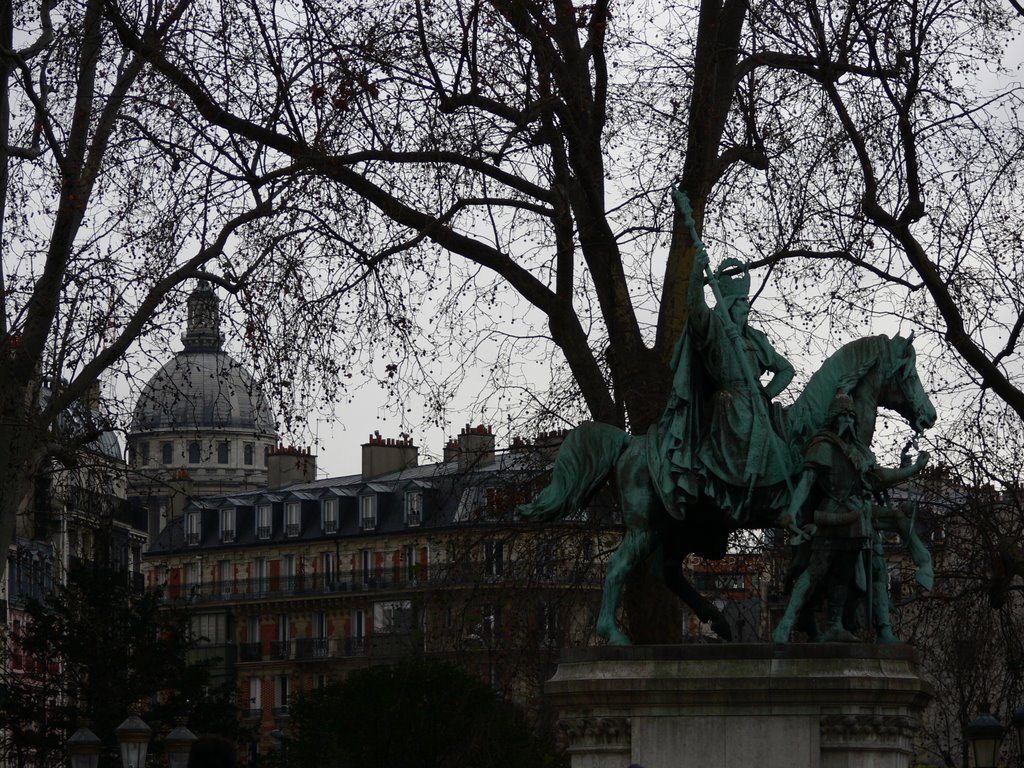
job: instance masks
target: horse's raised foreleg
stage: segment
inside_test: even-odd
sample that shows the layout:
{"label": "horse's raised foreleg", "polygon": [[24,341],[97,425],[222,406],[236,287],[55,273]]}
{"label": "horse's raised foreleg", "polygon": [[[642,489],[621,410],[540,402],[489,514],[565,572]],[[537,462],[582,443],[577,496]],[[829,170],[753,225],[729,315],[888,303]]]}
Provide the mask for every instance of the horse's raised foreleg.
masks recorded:
{"label": "horse's raised foreleg", "polygon": [[597,633],[612,645],[630,645],[630,640],[618,627],[616,617],[623,587],[628,576],[650,554],[653,544],[653,533],[647,529],[629,527],[621,543],[609,560],[606,572],[600,612],[597,623]]}
{"label": "horse's raised foreleg", "polygon": [[682,558],[676,555],[668,555],[663,549],[659,555],[660,576],[662,580],[679,598],[693,609],[700,621],[711,624],[712,630],[722,638],[726,640],[732,640],[731,627],[720,610],[691,584],[682,572]]}

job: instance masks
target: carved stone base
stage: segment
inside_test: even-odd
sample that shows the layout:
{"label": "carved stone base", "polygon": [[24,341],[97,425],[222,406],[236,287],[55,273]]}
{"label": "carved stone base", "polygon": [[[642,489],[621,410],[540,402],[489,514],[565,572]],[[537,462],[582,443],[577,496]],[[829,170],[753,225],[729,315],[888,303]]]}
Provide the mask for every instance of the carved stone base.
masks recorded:
{"label": "carved stone base", "polygon": [[752,644],[742,645],[652,646],[572,649],[564,653],[556,675],[547,683],[546,692],[559,713],[559,722],[570,751],[573,768],[624,768],[633,762],[648,768],[698,768],[756,765],[760,768],[907,768],[920,715],[932,696],[931,687],[918,675],[916,654],[910,647],[849,644],[813,644],[784,646]]}

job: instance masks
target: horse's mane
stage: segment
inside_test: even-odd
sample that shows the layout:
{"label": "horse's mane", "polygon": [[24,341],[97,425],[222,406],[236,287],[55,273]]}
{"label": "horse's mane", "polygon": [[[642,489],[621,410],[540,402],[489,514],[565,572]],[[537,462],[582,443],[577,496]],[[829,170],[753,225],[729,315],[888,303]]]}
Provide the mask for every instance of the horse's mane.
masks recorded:
{"label": "horse's mane", "polygon": [[[819,369],[813,374],[798,399],[787,411],[787,421],[790,444],[798,450],[825,424],[830,403],[837,392],[841,390],[852,393],[858,384],[877,363],[882,362],[887,369],[891,369],[895,360],[902,358],[909,340],[899,336],[892,337],[882,334],[857,339],[844,345],[826,359]],[[900,358],[895,358],[894,353],[900,353]]]}

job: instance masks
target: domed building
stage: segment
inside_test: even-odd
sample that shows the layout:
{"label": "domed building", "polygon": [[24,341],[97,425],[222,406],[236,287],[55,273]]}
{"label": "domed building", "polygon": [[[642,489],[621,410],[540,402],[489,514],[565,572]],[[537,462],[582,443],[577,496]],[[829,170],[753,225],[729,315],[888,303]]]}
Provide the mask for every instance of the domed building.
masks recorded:
{"label": "domed building", "polygon": [[254,489],[267,485],[266,458],[278,437],[272,415],[250,372],[223,350],[218,297],[208,282],[201,280],[188,299],[186,332],[182,336],[183,348],[145,384],[136,405],[128,436],[129,496],[147,508],[151,541],[173,517],[178,517],[190,498]]}

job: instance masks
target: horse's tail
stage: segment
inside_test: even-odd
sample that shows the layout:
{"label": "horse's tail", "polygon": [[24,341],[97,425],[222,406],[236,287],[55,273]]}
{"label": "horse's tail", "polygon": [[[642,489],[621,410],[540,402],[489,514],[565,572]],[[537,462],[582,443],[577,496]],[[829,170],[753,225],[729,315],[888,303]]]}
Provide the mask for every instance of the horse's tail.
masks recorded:
{"label": "horse's tail", "polygon": [[596,491],[605,483],[617,460],[629,442],[630,436],[622,430],[607,424],[592,422],[585,422],[568,433],[555,458],[550,482],[533,501],[517,507],[517,512],[528,519],[546,521],[559,519],[585,506]]}

